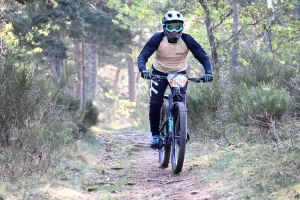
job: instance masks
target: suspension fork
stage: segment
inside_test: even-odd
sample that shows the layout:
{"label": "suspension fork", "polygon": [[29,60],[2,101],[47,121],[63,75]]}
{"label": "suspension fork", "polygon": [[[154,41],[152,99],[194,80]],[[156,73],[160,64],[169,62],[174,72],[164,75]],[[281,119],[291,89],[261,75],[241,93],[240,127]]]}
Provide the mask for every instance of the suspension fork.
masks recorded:
{"label": "suspension fork", "polygon": [[168,99],[169,103],[168,110],[167,120],[167,124],[168,136],[170,142],[171,140],[172,139],[174,134],[173,133],[173,127],[174,123],[173,118],[173,96],[174,96],[173,94],[169,94],[169,98]]}
{"label": "suspension fork", "polygon": [[168,127],[167,125],[168,129],[168,134],[170,139],[173,135],[173,126],[174,122],[173,124],[173,117],[172,110],[171,107],[168,113],[168,121],[167,119],[168,122],[167,123]]}
{"label": "suspension fork", "polygon": [[177,133],[174,133],[174,124],[173,111],[174,105],[175,105],[177,100],[174,100],[175,97],[179,95],[182,103],[183,102],[185,106],[186,104],[186,95],[182,94],[179,94],[179,89],[173,91],[174,93],[168,95],[169,105],[168,109],[167,122],[168,139],[169,141],[173,140],[179,136],[175,135]]}

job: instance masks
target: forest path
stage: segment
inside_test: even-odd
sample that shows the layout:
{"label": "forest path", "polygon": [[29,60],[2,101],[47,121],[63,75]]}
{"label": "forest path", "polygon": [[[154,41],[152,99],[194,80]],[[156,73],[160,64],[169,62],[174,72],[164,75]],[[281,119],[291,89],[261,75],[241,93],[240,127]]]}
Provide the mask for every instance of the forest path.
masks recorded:
{"label": "forest path", "polygon": [[[119,190],[121,191],[113,190],[111,192],[111,197],[115,196],[116,199],[136,200],[147,199],[157,199],[190,200],[213,199],[213,188],[205,186],[205,183],[199,181],[200,175],[190,174],[188,168],[184,166],[182,172],[179,174],[174,174],[169,163],[169,168],[160,168],[158,161],[158,151],[149,148],[149,144],[151,136],[140,131],[129,131],[127,132],[113,132],[108,135],[107,132],[101,132],[96,134],[100,141],[105,141],[105,146],[103,150],[110,159],[107,159],[106,167],[107,166],[111,165],[109,172],[110,176],[110,180],[115,181],[122,185],[127,185],[127,189]],[[188,154],[188,148],[186,153]],[[113,160],[117,162],[112,162]]]}
{"label": "forest path", "polygon": [[166,168],[160,168],[158,160],[158,152],[148,147],[151,137],[149,133],[138,130],[126,130],[112,131],[94,130],[93,134],[65,147],[63,151],[59,152],[59,162],[55,162],[47,169],[47,173],[34,174],[18,182],[4,182],[0,187],[5,200],[19,200],[23,199],[38,200],[42,199],[49,200],[182,200],[198,200],[269,199],[299,199],[300,194],[299,175],[299,151],[287,151],[285,146],[274,145],[274,143],[266,144],[250,144],[241,142],[231,145],[223,145],[218,141],[204,141],[191,134],[192,138],[187,145],[186,154],[183,169],[180,174],[174,174],[170,166]]}
{"label": "forest path", "polygon": [[94,131],[94,135],[78,141],[72,146],[67,146],[59,161],[52,166],[48,171],[49,172],[26,179],[26,182],[13,184],[8,183],[3,189],[7,188],[7,192],[4,198],[8,200],[18,200],[22,199],[37,200],[43,199],[48,200],[158,200],[213,200],[220,199],[214,193],[218,188],[223,187],[219,181],[209,182],[207,175],[207,165],[199,163],[199,156],[192,154],[188,149],[200,152],[198,143],[190,143],[187,147],[185,162],[181,174],[174,174],[171,168],[171,162],[168,168],[161,168],[158,161],[158,151],[150,148],[149,145],[151,138],[150,134],[134,130],[136,131]]}

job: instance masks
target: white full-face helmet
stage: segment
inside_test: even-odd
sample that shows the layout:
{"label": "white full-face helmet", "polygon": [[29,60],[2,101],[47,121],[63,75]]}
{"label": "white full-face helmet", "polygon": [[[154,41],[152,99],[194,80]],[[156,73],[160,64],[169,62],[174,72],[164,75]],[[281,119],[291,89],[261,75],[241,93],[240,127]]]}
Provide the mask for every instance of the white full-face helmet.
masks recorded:
{"label": "white full-face helmet", "polygon": [[[167,37],[169,42],[174,43],[176,43],[180,38],[182,34],[183,29],[184,19],[182,15],[177,11],[168,11],[164,16],[162,20],[162,24],[164,32]],[[178,34],[175,34],[176,33]]]}

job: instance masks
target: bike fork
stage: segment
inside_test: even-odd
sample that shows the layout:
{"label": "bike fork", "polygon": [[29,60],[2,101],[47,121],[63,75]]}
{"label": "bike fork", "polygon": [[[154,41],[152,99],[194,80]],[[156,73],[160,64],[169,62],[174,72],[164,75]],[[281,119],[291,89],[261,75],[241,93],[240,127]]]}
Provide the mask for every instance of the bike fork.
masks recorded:
{"label": "bike fork", "polygon": [[168,134],[168,144],[170,144],[170,143],[173,138],[173,125],[174,125],[172,113],[170,110],[168,117],[168,118],[167,122],[168,120],[167,126],[168,124],[167,128],[168,132],[167,136]]}

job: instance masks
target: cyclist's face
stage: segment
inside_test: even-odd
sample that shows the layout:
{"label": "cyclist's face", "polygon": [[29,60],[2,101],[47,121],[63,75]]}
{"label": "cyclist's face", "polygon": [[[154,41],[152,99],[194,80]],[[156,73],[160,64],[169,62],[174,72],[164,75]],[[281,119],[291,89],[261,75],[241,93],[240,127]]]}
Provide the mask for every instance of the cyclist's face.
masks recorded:
{"label": "cyclist's face", "polygon": [[171,30],[176,29],[174,31],[179,29],[181,27],[177,24],[171,24],[167,27]]}

